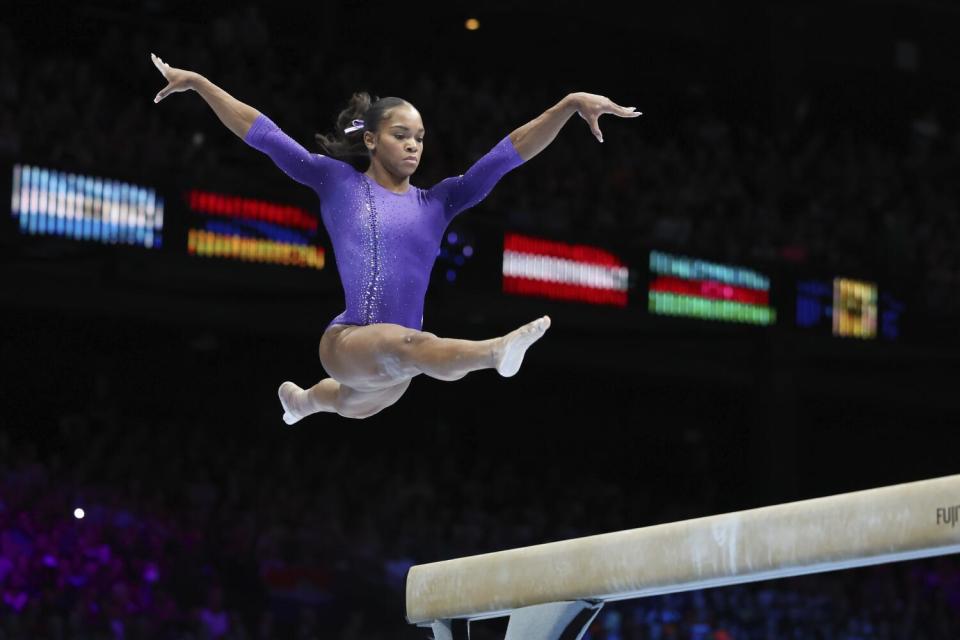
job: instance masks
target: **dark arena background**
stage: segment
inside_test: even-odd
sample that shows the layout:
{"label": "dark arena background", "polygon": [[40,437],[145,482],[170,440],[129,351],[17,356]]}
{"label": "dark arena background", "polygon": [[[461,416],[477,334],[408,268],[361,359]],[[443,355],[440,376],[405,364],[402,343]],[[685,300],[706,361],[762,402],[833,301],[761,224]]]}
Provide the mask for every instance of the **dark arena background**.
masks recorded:
{"label": "dark arena background", "polygon": [[[960,289],[960,5],[949,1],[573,3],[563,2],[218,4],[141,0],[5,4],[0,22],[0,327],[0,639],[423,639],[431,633],[404,620],[405,582],[409,567],[436,561],[957,474]],[[344,308],[343,292],[316,195],[226,129],[200,95],[189,90],[152,102],[165,84],[149,56],[195,72],[267,115],[311,153],[354,91],[405,98],[418,107],[427,130],[422,163],[410,183],[423,188],[463,172],[501,138],[576,91],[599,94],[644,112],[638,119],[601,116],[602,145],[575,113],[544,152],[505,175],[481,203],[457,217],[444,235],[427,295],[423,328],[440,336],[487,340],[546,313],[553,323],[512,379],[484,369],[451,383],[419,375],[398,403],[363,421],[322,412],[287,426],[276,391],[284,379],[306,387],[325,377],[317,350],[325,325]],[[951,639],[960,637],[960,560],[943,556],[614,602],[601,611],[582,636],[591,640]],[[506,618],[473,624],[472,640],[502,638]]]}

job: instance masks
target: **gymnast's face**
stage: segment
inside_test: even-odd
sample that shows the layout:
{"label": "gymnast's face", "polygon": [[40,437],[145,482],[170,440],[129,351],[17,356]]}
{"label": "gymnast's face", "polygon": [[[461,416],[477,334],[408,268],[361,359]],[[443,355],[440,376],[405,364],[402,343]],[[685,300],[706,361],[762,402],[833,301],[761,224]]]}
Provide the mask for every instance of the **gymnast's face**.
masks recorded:
{"label": "gymnast's face", "polygon": [[419,112],[411,106],[402,105],[389,110],[385,119],[381,122],[376,136],[371,132],[365,133],[364,138],[366,145],[385,168],[396,175],[406,177],[412,175],[418,166],[421,158],[425,131]]}

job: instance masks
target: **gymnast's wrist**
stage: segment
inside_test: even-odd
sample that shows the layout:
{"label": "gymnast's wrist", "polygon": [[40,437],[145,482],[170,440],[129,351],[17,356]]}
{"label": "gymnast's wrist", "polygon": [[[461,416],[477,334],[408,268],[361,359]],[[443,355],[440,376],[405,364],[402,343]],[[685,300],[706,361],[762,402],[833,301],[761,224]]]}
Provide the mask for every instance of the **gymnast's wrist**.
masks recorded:
{"label": "gymnast's wrist", "polygon": [[561,100],[560,104],[564,110],[571,114],[579,110],[580,102],[578,95],[574,93],[569,93]]}
{"label": "gymnast's wrist", "polygon": [[196,73],[192,73],[192,75],[188,78],[187,82],[189,88],[195,91],[200,92],[200,90],[204,85],[209,83],[206,77]]}

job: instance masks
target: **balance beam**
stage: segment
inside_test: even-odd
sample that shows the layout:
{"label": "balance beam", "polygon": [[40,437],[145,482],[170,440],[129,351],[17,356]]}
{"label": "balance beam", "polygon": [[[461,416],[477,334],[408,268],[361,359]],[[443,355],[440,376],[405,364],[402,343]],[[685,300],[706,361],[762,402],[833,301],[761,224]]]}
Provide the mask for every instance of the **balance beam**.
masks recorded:
{"label": "balance beam", "polygon": [[535,639],[578,638],[605,602],[950,554],[960,552],[960,474],[908,483],[526,547],[413,566],[406,577],[406,618],[410,624],[433,627],[437,639],[468,637],[470,620],[511,615],[507,636]]}

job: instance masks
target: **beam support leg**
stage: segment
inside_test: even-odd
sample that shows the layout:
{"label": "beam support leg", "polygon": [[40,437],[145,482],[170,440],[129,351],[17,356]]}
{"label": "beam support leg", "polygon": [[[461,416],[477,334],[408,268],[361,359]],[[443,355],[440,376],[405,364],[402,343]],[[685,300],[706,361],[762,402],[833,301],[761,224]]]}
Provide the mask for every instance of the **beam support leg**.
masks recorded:
{"label": "beam support leg", "polygon": [[434,640],[469,640],[469,621],[462,619],[454,619],[452,620],[437,620],[430,624]]}
{"label": "beam support leg", "polygon": [[[580,640],[589,626],[603,606],[603,602],[593,602],[582,600],[542,604],[518,609],[511,612],[504,640]],[[453,619],[451,620],[436,620],[428,625],[433,633],[433,640],[470,640],[470,621],[465,619]]]}
{"label": "beam support leg", "polygon": [[515,609],[511,614],[504,640],[580,640],[588,627],[603,606],[602,602],[595,603],[582,600],[557,602]]}

